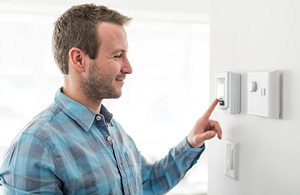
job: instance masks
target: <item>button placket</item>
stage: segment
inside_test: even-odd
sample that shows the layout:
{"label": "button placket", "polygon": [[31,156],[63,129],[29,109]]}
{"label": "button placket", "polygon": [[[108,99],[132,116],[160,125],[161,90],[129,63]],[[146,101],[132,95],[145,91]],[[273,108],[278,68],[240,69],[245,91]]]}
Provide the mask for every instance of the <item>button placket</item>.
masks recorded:
{"label": "button placket", "polygon": [[111,142],[112,139],[111,136],[107,136],[106,139],[108,142]]}

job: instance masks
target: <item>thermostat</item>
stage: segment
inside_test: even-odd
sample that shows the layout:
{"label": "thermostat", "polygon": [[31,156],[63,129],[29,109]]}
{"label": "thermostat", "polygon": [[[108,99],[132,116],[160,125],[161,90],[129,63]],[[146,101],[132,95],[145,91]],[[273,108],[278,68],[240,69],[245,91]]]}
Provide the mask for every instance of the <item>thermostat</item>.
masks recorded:
{"label": "thermostat", "polygon": [[216,75],[216,94],[219,101],[217,107],[227,113],[232,114],[237,114],[241,112],[241,75],[236,73],[230,72],[217,72]]}

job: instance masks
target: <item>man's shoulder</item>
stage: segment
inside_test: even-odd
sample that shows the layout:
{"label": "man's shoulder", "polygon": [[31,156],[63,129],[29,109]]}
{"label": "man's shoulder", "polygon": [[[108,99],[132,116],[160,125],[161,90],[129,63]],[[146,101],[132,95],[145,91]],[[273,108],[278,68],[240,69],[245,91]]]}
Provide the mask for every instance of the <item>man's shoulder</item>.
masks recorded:
{"label": "man's shoulder", "polygon": [[57,105],[53,103],[48,107],[37,115],[25,126],[21,132],[21,134],[27,134],[33,135],[42,139],[48,139],[51,134],[56,134],[58,130],[59,131],[61,127],[60,123],[66,120],[66,116],[62,110]]}
{"label": "man's shoulder", "polygon": [[32,118],[30,122],[26,124],[24,128],[18,133],[12,141],[10,146],[8,150],[13,151],[19,146],[24,147],[32,147],[34,146],[29,143],[35,143],[35,146],[42,147],[44,147],[42,145],[49,141],[53,136],[57,134],[57,129],[54,124],[56,123],[58,115],[62,114],[61,111],[58,106],[53,103],[44,110],[38,114],[33,118]]}

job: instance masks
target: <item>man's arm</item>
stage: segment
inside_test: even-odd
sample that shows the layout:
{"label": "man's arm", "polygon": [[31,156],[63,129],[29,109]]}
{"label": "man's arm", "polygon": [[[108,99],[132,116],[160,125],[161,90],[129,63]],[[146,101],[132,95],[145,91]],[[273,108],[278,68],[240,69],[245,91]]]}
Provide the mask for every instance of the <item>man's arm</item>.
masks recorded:
{"label": "man's arm", "polygon": [[33,135],[29,134],[22,134],[19,140],[12,145],[8,150],[5,157],[5,160],[0,170],[0,182],[3,188],[5,194],[18,194],[22,195],[29,194],[63,194],[59,189],[61,186],[60,182],[57,178],[54,173],[55,165],[51,156],[47,148],[41,140]]}
{"label": "man's arm", "polygon": [[170,150],[167,156],[153,164],[146,163],[146,159],[142,158],[142,173],[143,189],[144,195],[162,194],[166,193],[179,183],[186,173],[197,161],[204,150],[205,146],[198,148],[191,148],[187,142],[186,138],[175,147]]}
{"label": "man's arm", "polygon": [[214,109],[217,104],[218,100],[216,99],[209,108],[206,112],[196,123],[194,127],[188,136],[180,143],[176,147],[172,148],[167,156],[161,160],[152,165],[147,163],[142,157],[142,170],[143,188],[144,194],[163,194],[167,192],[171,189],[183,178],[185,174],[197,161],[205,148],[204,141],[213,138],[217,134],[221,140],[222,133],[221,129],[217,121],[208,120]]}

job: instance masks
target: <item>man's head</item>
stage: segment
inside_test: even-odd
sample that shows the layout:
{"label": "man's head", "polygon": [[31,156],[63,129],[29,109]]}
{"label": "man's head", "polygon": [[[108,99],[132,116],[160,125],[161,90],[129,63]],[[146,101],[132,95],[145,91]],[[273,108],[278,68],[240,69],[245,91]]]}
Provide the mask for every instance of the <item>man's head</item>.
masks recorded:
{"label": "man's head", "polygon": [[97,25],[97,29],[98,33],[101,37],[101,45],[98,51],[96,60],[91,59],[87,56],[85,54],[81,55],[81,51],[77,48],[72,48],[70,52],[70,60],[72,65],[72,75],[74,70],[76,72],[80,72],[80,89],[89,100],[96,102],[103,99],[112,98],[116,98],[120,97],[122,93],[121,89],[124,83],[124,79],[126,78],[126,74],[132,74],[132,69],[127,57],[128,45],[127,40],[127,36],[125,30],[123,26],[106,22],[102,22]]}
{"label": "man's head", "polygon": [[63,74],[69,74],[68,60],[69,62],[69,51],[74,47],[80,48],[84,52],[92,59],[96,59],[101,42],[101,40],[97,33],[97,24],[102,22],[106,22],[123,26],[127,24],[131,19],[119,13],[104,6],[99,6],[92,4],[86,4],[82,5],[74,6],[68,10],[61,16],[57,20],[54,27],[52,47],[55,60],[59,68]]}
{"label": "man's head", "polygon": [[126,33],[124,27],[131,19],[115,11],[103,6],[97,6],[93,4],[85,4],[83,5],[75,6],[66,11],[56,22],[53,34],[53,51],[56,62],[62,73],[64,74],[65,82],[63,90],[68,96],[81,103],[90,104],[90,101],[97,105],[102,99],[111,98],[116,98],[120,97],[122,93],[121,89],[123,85],[126,74],[132,74],[132,69],[127,57],[128,46]]}

